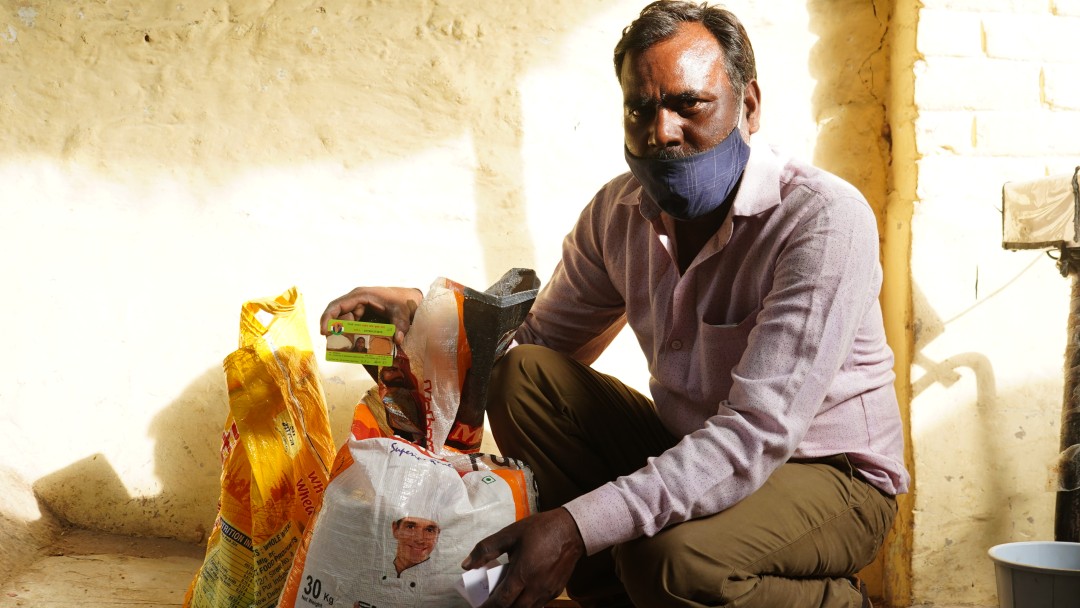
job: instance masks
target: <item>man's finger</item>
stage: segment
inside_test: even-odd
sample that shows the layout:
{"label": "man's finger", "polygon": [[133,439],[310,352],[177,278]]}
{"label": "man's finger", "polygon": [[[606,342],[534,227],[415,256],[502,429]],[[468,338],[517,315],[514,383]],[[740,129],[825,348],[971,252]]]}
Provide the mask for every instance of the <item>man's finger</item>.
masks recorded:
{"label": "man's finger", "polygon": [[511,561],[511,563],[505,566],[501,577],[488,598],[479,608],[505,608],[520,605],[526,587],[515,562]]}
{"label": "man's finger", "polygon": [[353,318],[358,318],[363,314],[364,308],[357,298],[347,295],[332,301],[326,308],[320,318],[320,332],[324,335],[329,334],[328,324],[331,319],[353,320],[342,318],[347,314],[351,314]]}
{"label": "man's finger", "polygon": [[[471,570],[488,564],[504,553],[508,553],[514,542],[514,537],[504,533],[509,526],[483,539],[477,543],[461,565],[463,569]],[[507,571],[503,578],[506,578]]]}

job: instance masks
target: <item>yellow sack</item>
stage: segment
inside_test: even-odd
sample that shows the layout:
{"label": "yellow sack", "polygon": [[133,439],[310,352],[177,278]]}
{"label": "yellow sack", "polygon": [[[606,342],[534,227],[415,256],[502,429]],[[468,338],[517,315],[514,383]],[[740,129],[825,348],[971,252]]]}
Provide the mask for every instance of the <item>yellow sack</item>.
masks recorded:
{"label": "yellow sack", "polygon": [[221,453],[223,465],[219,513],[209,539],[205,560],[185,595],[184,608],[254,607],[261,608],[275,606],[308,521],[320,506],[335,451],[321,383],[306,324],[302,298],[294,287],[277,297],[248,301],[241,309],[240,348],[229,355],[223,363],[228,385],[230,412],[224,426]]}

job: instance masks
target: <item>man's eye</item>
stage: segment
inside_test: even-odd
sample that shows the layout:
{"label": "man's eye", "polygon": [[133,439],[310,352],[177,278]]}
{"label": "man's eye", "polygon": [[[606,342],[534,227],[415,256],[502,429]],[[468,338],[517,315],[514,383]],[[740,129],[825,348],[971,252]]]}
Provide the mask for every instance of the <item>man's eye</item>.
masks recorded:
{"label": "man's eye", "polygon": [[697,99],[682,99],[676,109],[681,113],[692,113],[700,109],[701,101]]}

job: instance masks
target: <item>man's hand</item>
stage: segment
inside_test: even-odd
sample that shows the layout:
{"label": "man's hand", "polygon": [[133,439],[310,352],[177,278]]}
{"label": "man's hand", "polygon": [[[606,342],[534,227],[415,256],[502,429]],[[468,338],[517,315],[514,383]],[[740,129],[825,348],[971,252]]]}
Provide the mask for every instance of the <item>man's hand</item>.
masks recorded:
{"label": "man's hand", "polygon": [[499,582],[481,608],[538,608],[559,594],[566,585],[577,562],[585,553],[585,545],[575,522],[567,509],[560,508],[531,516],[513,523],[479,542],[462,564],[464,569],[474,569],[489,563],[503,553],[509,554],[509,561]]}
{"label": "man's hand", "polygon": [[358,320],[368,311],[372,311],[388,319],[397,329],[393,340],[400,346],[403,342],[405,333],[409,329],[414,314],[424,294],[416,288],[392,287],[359,287],[329,303],[320,319],[320,332],[324,335],[329,334],[328,321],[338,319],[349,321]]}

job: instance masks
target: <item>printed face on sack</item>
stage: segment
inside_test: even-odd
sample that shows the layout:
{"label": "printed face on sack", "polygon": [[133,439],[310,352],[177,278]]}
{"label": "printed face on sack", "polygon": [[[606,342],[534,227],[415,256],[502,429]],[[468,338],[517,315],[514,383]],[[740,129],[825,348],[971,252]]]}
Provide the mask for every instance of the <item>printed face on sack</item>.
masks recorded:
{"label": "printed face on sack", "polygon": [[394,562],[399,575],[404,570],[427,560],[436,544],[441,528],[435,521],[414,517],[405,517],[392,523],[392,533],[398,543],[397,553]]}

